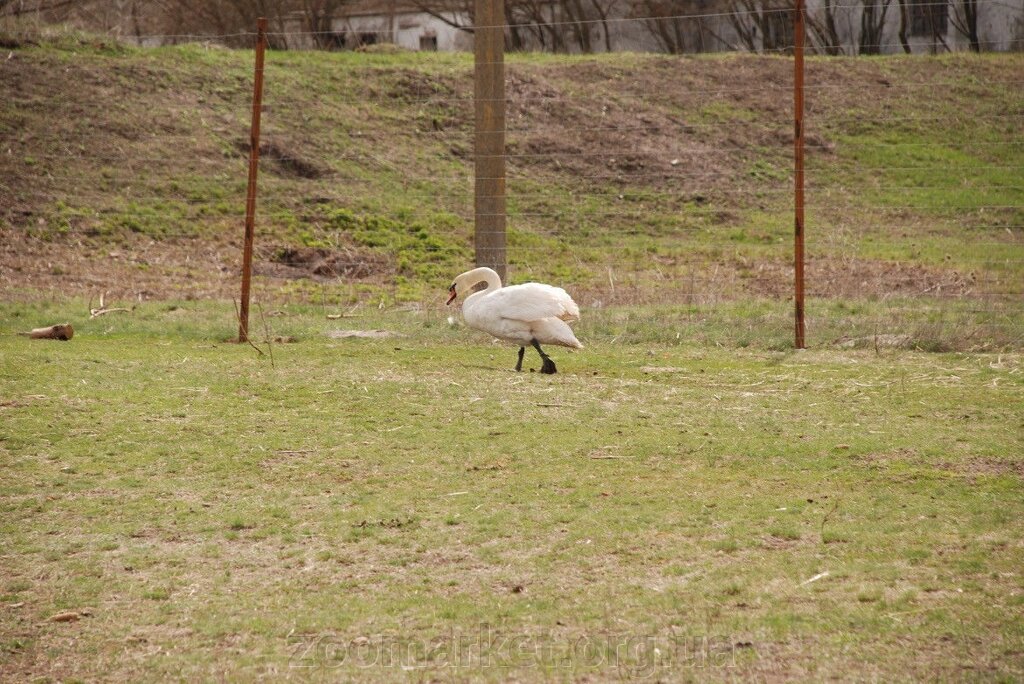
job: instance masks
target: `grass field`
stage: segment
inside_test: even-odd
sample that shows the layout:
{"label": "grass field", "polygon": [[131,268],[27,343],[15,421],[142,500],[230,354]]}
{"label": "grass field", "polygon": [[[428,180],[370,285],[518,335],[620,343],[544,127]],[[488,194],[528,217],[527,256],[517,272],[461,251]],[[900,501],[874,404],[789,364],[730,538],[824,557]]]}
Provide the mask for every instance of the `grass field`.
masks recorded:
{"label": "grass field", "polygon": [[[537,279],[565,286],[581,304],[580,352],[551,349],[560,374],[514,373],[515,352],[465,328],[441,302],[453,277],[473,264],[471,55],[273,52],[268,54],[251,331],[257,347],[233,344],[248,147],[252,53],[193,45],[143,50],[65,31],[26,35],[1,30],[0,86],[0,268],[0,681],[312,680],[336,681],[889,680],[1024,680],[1024,215],[1021,54],[807,59],[808,351],[792,350],[791,60],[773,55],[508,55],[509,282]],[[68,320],[76,327],[71,342],[33,341],[16,333]],[[331,336],[339,330],[387,332],[369,339]],[[100,297],[120,312],[89,318]]]}
{"label": "grass field", "polygon": [[[1024,496],[1024,376],[1020,354],[941,354],[886,350],[769,351],[645,341],[642,328],[659,322],[595,311],[579,330],[588,349],[555,354],[561,374],[513,373],[514,351],[447,322],[444,310],[355,311],[350,318],[328,322],[319,309],[284,307],[258,324],[296,341],[251,347],[221,342],[234,333],[230,306],[184,302],[144,304],[128,314],[73,319],[80,332],[67,344],[0,336],[1,678],[8,680],[158,679],[587,680],[649,676],[669,681],[732,678],[982,679],[1012,681],[1024,676]],[[0,307],[3,330],[27,329],[30,321],[86,306],[71,302]],[[387,339],[330,339],[333,329],[383,329],[397,334]],[[631,325],[632,343],[591,332]]]}

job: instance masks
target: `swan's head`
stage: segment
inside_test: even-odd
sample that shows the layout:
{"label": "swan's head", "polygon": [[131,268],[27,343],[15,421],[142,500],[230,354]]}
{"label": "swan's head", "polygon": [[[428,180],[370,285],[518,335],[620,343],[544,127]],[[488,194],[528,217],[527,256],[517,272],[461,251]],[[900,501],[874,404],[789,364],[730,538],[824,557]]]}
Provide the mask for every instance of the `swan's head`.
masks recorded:
{"label": "swan's head", "polygon": [[478,285],[482,283],[487,285],[487,289],[496,289],[501,288],[501,282],[500,278],[496,272],[489,268],[484,267],[480,267],[461,274],[456,277],[448,289],[449,293],[449,297],[446,304],[450,304],[460,295],[470,292]]}

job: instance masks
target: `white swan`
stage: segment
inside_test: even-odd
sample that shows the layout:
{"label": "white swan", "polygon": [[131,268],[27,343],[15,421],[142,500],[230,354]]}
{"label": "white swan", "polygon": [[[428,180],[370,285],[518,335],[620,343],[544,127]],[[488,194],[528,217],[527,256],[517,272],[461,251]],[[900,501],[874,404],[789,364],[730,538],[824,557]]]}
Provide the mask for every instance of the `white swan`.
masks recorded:
{"label": "white swan", "polygon": [[462,308],[465,321],[471,327],[488,333],[501,340],[520,345],[515,371],[521,371],[526,345],[532,345],[542,358],[541,373],[552,374],[557,372],[555,364],[541,348],[540,343],[553,344],[578,349],[583,347],[566,322],[579,320],[579,307],[562,288],[536,283],[532,283],[503,287],[499,275],[490,268],[482,267],[458,275],[450,287],[447,305],[483,281],[488,287],[467,296]]}

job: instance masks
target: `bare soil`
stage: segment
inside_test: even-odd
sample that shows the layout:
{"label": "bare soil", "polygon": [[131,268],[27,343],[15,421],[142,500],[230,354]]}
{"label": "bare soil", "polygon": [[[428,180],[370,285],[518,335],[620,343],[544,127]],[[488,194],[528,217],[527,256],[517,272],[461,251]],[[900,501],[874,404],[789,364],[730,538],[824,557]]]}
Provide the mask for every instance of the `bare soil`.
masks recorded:
{"label": "bare soil", "polygon": [[264,251],[254,269],[255,274],[277,279],[309,279],[324,282],[340,279],[348,281],[376,281],[392,273],[394,269],[390,259],[383,255],[366,249],[349,248],[338,249],[280,246],[270,248]]}

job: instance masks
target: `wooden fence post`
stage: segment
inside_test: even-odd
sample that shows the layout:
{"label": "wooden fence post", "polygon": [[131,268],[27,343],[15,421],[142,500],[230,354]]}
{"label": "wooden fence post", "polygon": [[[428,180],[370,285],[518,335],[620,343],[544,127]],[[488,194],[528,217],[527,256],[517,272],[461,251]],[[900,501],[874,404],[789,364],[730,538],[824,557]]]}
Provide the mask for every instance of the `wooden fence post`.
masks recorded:
{"label": "wooden fence post", "polygon": [[476,266],[486,266],[495,270],[505,283],[506,277],[505,115],[504,42],[504,0],[475,0],[474,56],[475,62],[475,256]]}
{"label": "wooden fence post", "polygon": [[805,38],[804,15],[804,0],[797,0],[793,17],[794,27],[794,156],[795,163],[794,184],[795,230],[794,234],[795,314],[795,348],[800,349],[805,348],[804,269],[804,87],[804,46]]}
{"label": "wooden fence post", "polygon": [[248,341],[248,332],[252,257],[253,249],[260,139],[260,117],[262,105],[263,78],[267,20],[259,17],[257,27],[257,37],[255,49],[255,68],[254,89],[250,141],[249,169],[246,202],[245,233],[243,255],[241,297],[239,316],[239,327],[238,342]]}

